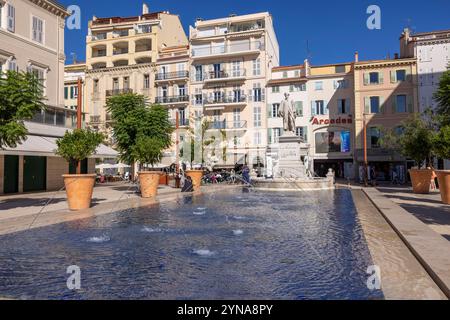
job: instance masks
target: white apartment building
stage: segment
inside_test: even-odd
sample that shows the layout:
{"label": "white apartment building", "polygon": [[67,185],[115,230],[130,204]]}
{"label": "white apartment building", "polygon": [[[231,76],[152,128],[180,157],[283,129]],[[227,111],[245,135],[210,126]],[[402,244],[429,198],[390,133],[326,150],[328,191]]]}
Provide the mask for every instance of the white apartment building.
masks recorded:
{"label": "white apartment building", "polygon": [[[82,102],[83,124],[86,119],[86,114],[84,109],[85,103],[84,87],[85,83],[85,75],[86,63],[73,63],[75,64],[66,65],[64,75],[64,103],[66,110],[77,111],[78,97],[79,92],[78,83],[78,79],[81,79],[82,89]],[[72,113],[71,126],[76,128],[76,113]]]}
{"label": "white apartment building", "polygon": [[[305,65],[300,65],[273,67],[271,75],[271,80],[268,81],[267,86],[268,95],[267,100],[267,115],[268,119],[267,126],[268,126],[267,135],[268,146],[266,156],[266,170],[265,175],[272,176],[274,171],[278,164],[279,141],[278,138],[284,134],[283,120],[279,115],[279,110],[281,103],[285,98],[285,94],[289,94],[289,99],[294,104],[297,117],[296,120],[296,134],[304,140],[302,145],[303,153],[303,157],[310,157],[312,151],[308,143],[310,122],[308,107],[307,80],[308,61],[305,59]],[[312,165],[309,169],[312,169]]]}
{"label": "white apartment building", "polygon": [[[190,79],[191,111],[197,119],[201,119],[210,123],[208,134],[214,137],[216,142],[220,142],[222,152],[215,152],[216,145],[209,148],[206,158],[212,159],[210,165],[217,167],[230,167],[237,163],[247,163],[255,166],[263,166],[267,141],[266,83],[270,78],[272,68],[279,66],[279,47],[273,26],[272,17],[268,12],[237,16],[233,15],[226,18],[207,20],[198,19],[194,27],[190,27]],[[227,141],[222,138],[225,132]]]}
{"label": "white apartment building", "polygon": [[[25,122],[28,132],[27,138],[15,148],[6,147],[0,151],[0,194],[52,190],[60,189],[63,185],[62,174],[68,173],[71,169],[70,165],[63,159],[55,155],[56,140],[64,135],[66,131],[72,128],[75,111],[64,107],[64,35],[65,19],[68,15],[64,7],[55,1],[39,0],[0,0],[0,65],[2,72],[9,70],[32,72],[40,79],[43,85],[47,108],[33,117],[30,121]],[[85,166],[85,170],[91,172],[95,171],[95,160],[91,158]],[[102,146],[99,150],[100,155],[111,152],[108,148]]]}
{"label": "white apartment building", "polygon": [[188,40],[180,21],[179,16],[166,12],[150,12],[149,7],[144,3],[141,15],[130,17],[111,17],[101,18],[95,17],[90,21],[86,43],[86,82],[85,86],[87,99],[85,110],[91,115],[87,121],[91,127],[103,132],[111,137],[110,117],[105,108],[108,97],[124,93],[135,93],[145,95],[151,102],[155,102],[155,83],[156,63],[159,52],[162,48],[188,45]]}

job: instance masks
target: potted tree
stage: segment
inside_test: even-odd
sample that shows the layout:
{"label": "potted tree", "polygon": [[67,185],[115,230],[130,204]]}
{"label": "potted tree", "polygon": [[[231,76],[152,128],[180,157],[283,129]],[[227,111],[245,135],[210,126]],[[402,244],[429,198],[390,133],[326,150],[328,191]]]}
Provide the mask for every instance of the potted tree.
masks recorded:
{"label": "potted tree", "polygon": [[[154,166],[156,164],[160,163],[165,147],[163,143],[158,139],[154,137],[144,136],[139,136],[136,141],[135,145],[132,146],[131,151],[133,158],[141,164]],[[145,170],[145,166],[143,166],[144,170],[138,171],[141,194],[142,198],[152,198],[156,197],[161,175],[164,174],[160,171],[149,171]]]}
{"label": "potted tree", "polygon": [[[172,137],[173,127],[169,120],[167,109],[159,105],[150,105],[144,96],[130,93],[110,97],[107,101],[107,110],[110,114],[112,119],[113,134],[116,148],[119,152],[122,161],[133,164],[137,162],[143,164],[149,164],[153,166],[161,161],[163,151],[172,145]],[[142,197],[152,197],[156,196],[158,183],[154,186],[153,181],[159,180],[161,173],[150,171],[142,171],[138,173],[140,180]]]}
{"label": "potted tree", "polygon": [[87,209],[90,207],[92,198],[93,190],[95,184],[96,174],[81,174],[81,170],[80,163],[95,153],[98,146],[103,142],[104,138],[103,134],[83,129],[76,129],[71,132],[67,131],[63,137],[57,140],[57,148],[56,153],[69,162],[73,162],[76,164],[77,174],[67,174],[63,176],[69,207],[72,211]]}
{"label": "potted tree", "polygon": [[[406,157],[414,160],[418,168],[409,170],[412,183],[413,192],[417,194],[428,194],[430,191],[431,181],[433,174],[433,169],[429,169],[431,166],[433,155],[433,138],[434,134],[426,120],[419,115],[414,115],[403,123],[403,132],[399,139],[400,152]],[[423,164],[425,164],[425,168],[421,169]]]}
{"label": "potted tree", "polygon": [[[439,88],[434,97],[438,103],[437,114],[437,119],[439,130],[434,139],[434,149],[437,156],[443,159],[450,159],[450,70],[443,74],[442,79],[441,77]],[[438,170],[436,172],[438,179],[442,201],[446,204],[450,204],[450,170]]]}

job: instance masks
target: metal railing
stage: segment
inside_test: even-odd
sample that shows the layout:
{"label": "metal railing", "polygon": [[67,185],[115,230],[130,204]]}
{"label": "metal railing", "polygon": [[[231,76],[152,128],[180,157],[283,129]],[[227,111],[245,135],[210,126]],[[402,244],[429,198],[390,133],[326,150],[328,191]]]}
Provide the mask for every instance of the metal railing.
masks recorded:
{"label": "metal railing", "polygon": [[200,57],[214,55],[218,55],[222,54],[243,52],[250,51],[264,50],[265,48],[264,44],[260,41],[254,41],[252,42],[235,44],[225,45],[218,45],[201,48],[192,48],[192,57]]}
{"label": "metal railing", "polygon": [[122,94],[134,93],[132,89],[114,89],[112,90],[106,90],[106,96],[114,96]]}
{"label": "metal railing", "polygon": [[208,104],[212,105],[213,104],[226,104],[239,103],[243,103],[247,102],[247,98],[246,95],[232,96],[227,96],[224,94],[223,96],[206,99],[203,100],[204,104],[208,105]]}
{"label": "metal railing", "polygon": [[160,73],[156,74],[155,79],[157,81],[175,79],[184,78],[188,78],[189,76],[189,72],[187,71],[176,71],[178,72]]}
{"label": "metal railing", "polygon": [[172,96],[160,97],[156,97],[156,103],[166,104],[169,103],[176,103],[185,102],[189,102],[189,96],[187,95],[181,95],[177,96]]}
{"label": "metal railing", "polygon": [[247,127],[247,121],[241,120],[243,121],[239,120],[228,121],[225,119],[221,120],[219,120],[213,121],[215,120],[210,121],[208,128],[208,130],[216,130],[235,129],[246,129]]}
{"label": "metal railing", "polygon": [[[181,127],[185,127],[189,126],[190,122],[189,123],[189,119],[181,119],[183,118],[179,119],[179,126]],[[170,123],[174,126],[176,126],[176,119],[169,119]]]}
{"label": "metal railing", "polygon": [[206,72],[203,77],[203,80],[213,80],[226,79],[230,79],[244,77],[246,76],[246,71],[245,69],[241,69],[239,70],[226,70],[214,71]]}

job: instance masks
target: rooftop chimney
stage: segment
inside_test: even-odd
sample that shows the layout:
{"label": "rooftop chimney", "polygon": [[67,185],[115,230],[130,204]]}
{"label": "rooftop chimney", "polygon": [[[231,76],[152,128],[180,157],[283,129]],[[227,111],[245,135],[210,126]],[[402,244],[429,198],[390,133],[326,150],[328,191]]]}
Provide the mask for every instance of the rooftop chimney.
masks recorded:
{"label": "rooftop chimney", "polygon": [[359,62],[359,54],[357,50],[355,53],[355,62]]}
{"label": "rooftop chimney", "polygon": [[144,15],[149,13],[149,6],[145,3],[143,3],[143,5],[142,14]]}
{"label": "rooftop chimney", "polygon": [[399,59],[399,54],[397,53],[394,54],[394,58],[395,60]]}

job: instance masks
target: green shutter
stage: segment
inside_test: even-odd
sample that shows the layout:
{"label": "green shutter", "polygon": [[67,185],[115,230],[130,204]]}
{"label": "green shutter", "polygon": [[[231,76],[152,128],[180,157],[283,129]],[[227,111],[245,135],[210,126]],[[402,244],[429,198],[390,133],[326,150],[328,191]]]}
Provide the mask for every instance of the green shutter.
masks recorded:
{"label": "green shutter", "polygon": [[366,114],[370,114],[371,112],[370,97],[365,97],[364,100],[364,113]]}
{"label": "green shutter", "polygon": [[345,110],[346,114],[351,114],[351,108],[350,99],[346,99],[345,102]]}
{"label": "green shutter", "polygon": [[406,81],[411,82],[412,82],[412,78],[411,71],[409,68],[405,70]]}
{"label": "green shutter", "polygon": [[370,80],[369,73],[364,73],[363,76],[364,81],[364,85],[368,85],[369,83],[369,78]]}
{"label": "green shutter", "polygon": [[379,109],[380,113],[385,113],[386,111],[386,109],[384,103],[384,99],[383,97],[379,97],[379,104],[380,108]]}
{"label": "green shutter", "polygon": [[296,107],[297,118],[298,117],[303,117],[303,102],[301,101],[299,101],[295,103]]}
{"label": "green shutter", "polygon": [[384,82],[384,76],[383,72],[379,72],[378,75],[379,73],[379,84],[383,84]]}
{"label": "green shutter", "polygon": [[269,143],[272,143],[272,129],[269,128],[268,131],[268,139]]}
{"label": "green shutter", "polygon": [[408,95],[407,98],[407,105],[408,111],[409,113],[413,113],[414,112],[413,101],[412,96]]}
{"label": "green shutter", "polygon": [[268,118],[272,118],[272,106],[271,104],[267,104],[267,114]]}
{"label": "green shutter", "polygon": [[324,105],[324,109],[326,110],[324,110],[326,115],[330,114],[329,113],[329,105],[327,101],[325,100],[323,101]]}
{"label": "green shutter", "polygon": [[311,101],[311,115],[314,116],[316,115],[315,101]]}
{"label": "green shutter", "polygon": [[397,81],[396,75],[396,71],[390,71],[390,75],[391,83],[396,83]]}

